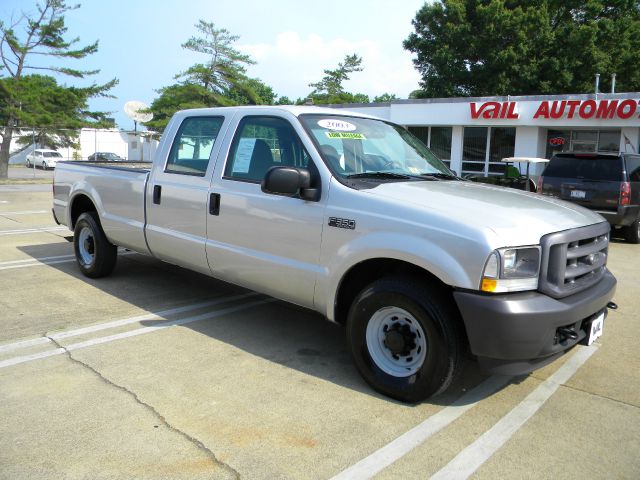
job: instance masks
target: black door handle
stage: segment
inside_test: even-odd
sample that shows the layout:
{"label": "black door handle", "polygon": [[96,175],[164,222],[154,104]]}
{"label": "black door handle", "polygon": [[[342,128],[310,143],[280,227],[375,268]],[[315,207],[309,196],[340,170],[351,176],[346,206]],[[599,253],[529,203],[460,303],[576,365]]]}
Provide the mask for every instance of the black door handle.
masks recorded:
{"label": "black door handle", "polygon": [[161,192],[162,188],[161,185],[154,185],[153,194],[153,203],[159,205],[161,202]]}
{"label": "black door handle", "polygon": [[210,195],[209,208],[209,213],[212,215],[219,215],[220,211],[220,194],[215,193],[211,193]]}

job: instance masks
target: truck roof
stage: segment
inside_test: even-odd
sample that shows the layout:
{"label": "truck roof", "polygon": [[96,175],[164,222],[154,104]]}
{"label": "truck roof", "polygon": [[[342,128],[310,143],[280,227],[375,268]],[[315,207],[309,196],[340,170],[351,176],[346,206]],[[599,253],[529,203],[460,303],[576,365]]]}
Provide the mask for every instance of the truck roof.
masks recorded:
{"label": "truck roof", "polygon": [[294,105],[253,105],[249,106],[243,106],[221,107],[205,108],[185,110],[175,113],[187,116],[196,113],[199,115],[214,115],[217,113],[235,111],[246,112],[265,111],[285,111],[297,116],[304,114],[319,114],[347,116],[355,116],[365,118],[379,118],[374,116],[342,109],[305,105],[300,106]]}

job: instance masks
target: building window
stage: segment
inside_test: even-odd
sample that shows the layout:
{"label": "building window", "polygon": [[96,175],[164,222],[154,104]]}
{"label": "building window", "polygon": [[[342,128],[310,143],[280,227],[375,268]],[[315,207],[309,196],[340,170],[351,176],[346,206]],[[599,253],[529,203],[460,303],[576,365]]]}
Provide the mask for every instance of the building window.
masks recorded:
{"label": "building window", "polygon": [[488,127],[464,127],[463,144],[462,167],[462,173],[483,173],[485,168],[485,162],[487,151],[487,137]]}
{"label": "building window", "polygon": [[445,162],[449,167],[451,156],[452,132],[452,127],[431,127],[429,146],[433,153]]}
{"label": "building window", "polygon": [[448,166],[450,165],[451,155],[452,131],[452,127],[436,126],[432,127],[422,126],[409,126],[408,130],[430,148],[431,151]]}
{"label": "building window", "polygon": [[490,146],[490,151],[488,169],[488,174],[495,173],[500,174],[504,173],[506,165],[505,163],[501,161],[503,158],[514,157],[516,128],[511,127],[504,128],[500,127],[491,127]]}
{"label": "building window", "polygon": [[468,173],[489,175],[502,174],[505,168],[505,164],[501,162],[502,158],[511,157],[514,155],[515,143],[515,128],[511,127],[464,127],[463,144],[462,169],[463,174]]}
{"label": "building window", "polygon": [[556,153],[569,151],[584,152],[619,152],[621,132],[620,130],[548,130],[547,134],[546,151],[546,158],[550,158]]}

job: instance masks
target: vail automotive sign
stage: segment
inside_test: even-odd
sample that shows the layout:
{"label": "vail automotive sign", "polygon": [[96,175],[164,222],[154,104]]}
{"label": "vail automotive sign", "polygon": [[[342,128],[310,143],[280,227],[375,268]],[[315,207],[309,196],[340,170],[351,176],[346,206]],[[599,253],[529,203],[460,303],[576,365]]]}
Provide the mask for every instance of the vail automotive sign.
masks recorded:
{"label": "vail automotive sign", "polygon": [[[640,118],[640,101],[632,99],[622,100],[548,100],[540,102],[534,114],[532,119],[572,119],[576,118],[585,119],[619,119],[624,120],[634,118]],[[490,101],[481,103],[470,103],[471,119],[506,119],[510,120],[521,119],[517,101],[500,102]]]}

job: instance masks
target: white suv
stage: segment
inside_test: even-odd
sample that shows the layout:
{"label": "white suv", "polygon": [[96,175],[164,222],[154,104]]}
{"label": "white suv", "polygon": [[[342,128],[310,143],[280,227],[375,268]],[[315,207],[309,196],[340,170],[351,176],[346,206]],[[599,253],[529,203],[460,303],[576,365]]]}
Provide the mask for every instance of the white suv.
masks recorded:
{"label": "white suv", "polygon": [[62,155],[58,152],[54,150],[40,149],[36,149],[26,156],[26,165],[29,169],[32,166],[42,167],[45,170],[51,168],[55,168],[57,161],[60,161],[62,159]]}

